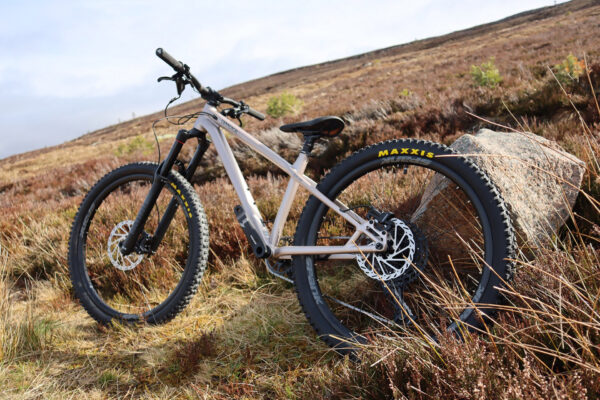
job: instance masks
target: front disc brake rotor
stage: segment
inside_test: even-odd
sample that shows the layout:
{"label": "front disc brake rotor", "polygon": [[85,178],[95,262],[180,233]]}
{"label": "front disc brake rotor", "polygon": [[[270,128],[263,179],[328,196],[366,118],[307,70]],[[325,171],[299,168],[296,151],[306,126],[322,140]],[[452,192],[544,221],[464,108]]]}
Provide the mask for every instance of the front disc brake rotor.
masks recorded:
{"label": "front disc brake rotor", "polygon": [[122,271],[127,271],[132,269],[139,265],[144,258],[143,254],[132,253],[126,256],[122,255],[119,245],[126,237],[135,221],[125,220],[116,225],[111,232],[108,241],[107,250],[109,259],[114,267]]}
{"label": "front disc brake rotor", "polygon": [[379,252],[369,253],[365,255],[361,254],[357,255],[357,262],[362,271],[370,278],[381,281],[387,281],[395,279],[401,276],[408,271],[412,264],[415,256],[415,239],[412,231],[408,225],[399,219],[394,218],[390,221],[393,225],[389,231],[388,249],[383,252]]}

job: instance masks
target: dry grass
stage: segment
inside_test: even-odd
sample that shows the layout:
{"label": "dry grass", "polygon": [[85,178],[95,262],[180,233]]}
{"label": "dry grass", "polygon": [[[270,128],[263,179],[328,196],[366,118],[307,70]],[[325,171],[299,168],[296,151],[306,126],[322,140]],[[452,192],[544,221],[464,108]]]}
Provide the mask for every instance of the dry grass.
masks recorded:
{"label": "dry grass", "polygon": [[[165,326],[100,328],[73,299],[66,266],[67,238],[76,209],[90,186],[106,172],[125,162],[156,157],[132,141],[152,140],[150,125],[154,116],[140,118],[87,135],[66,145],[1,160],[0,182],[0,397],[13,398],[410,398],[600,398],[600,273],[599,269],[600,213],[600,113],[596,98],[600,81],[598,5],[579,2],[564,4],[564,10],[520,24],[492,26],[454,41],[422,43],[312,69],[299,70],[228,89],[226,95],[242,98],[263,111],[270,96],[287,90],[305,101],[301,115],[247,125],[290,159],[298,149],[297,139],[276,135],[275,125],[326,114],[341,115],[348,123],[345,134],[319,150],[320,156],[311,160],[311,173],[316,177],[349,152],[382,139],[411,136],[449,143],[462,134],[490,125],[469,115],[468,111],[490,121],[537,133],[558,142],[588,165],[574,214],[551,248],[538,249],[529,259],[519,258],[516,279],[506,290],[507,302],[495,325],[461,343],[445,337],[438,348],[429,346],[415,333],[364,348],[362,364],[353,364],[331,353],[313,334],[289,285],[274,280],[248,252],[246,240],[233,215],[234,193],[211,152],[195,182],[211,226],[211,262],[198,294],[181,316]],[[272,220],[287,182],[259,158],[250,156],[241,144],[233,144],[252,187],[266,219]],[[581,59],[586,52],[589,76],[560,88],[548,68],[572,53]],[[470,64],[479,64],[493,55],[504,80],[497,89],[474,88],[468,75]],[[293,207],[284,235],[292,235],[306,194]],[[164,123],[157,128],[164,154],[174,130]],[[199,101],[179,106],[178,113],[197,109]]]}

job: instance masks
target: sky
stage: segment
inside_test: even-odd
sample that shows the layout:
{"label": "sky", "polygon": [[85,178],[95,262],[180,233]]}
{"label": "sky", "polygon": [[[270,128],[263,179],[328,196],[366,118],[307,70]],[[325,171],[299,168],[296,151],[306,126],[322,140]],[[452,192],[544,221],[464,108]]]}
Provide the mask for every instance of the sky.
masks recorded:
{"label": "sky", "polygon": [[[162,47],[177,59],[185,62],[203,85],[218,89],[292,68],[341,58],[377,49],[435,36],[497,20],[527,10],[555,4],[554,0],[392,0],[213,1],[174,0],[168,1],[59,1],[1,0],[0,8],[0,158],[64,142],[101,128],[162,109],[176,92],[172,82],[156,82],[156,77],[173,74],[171,69],[153,54],[157,47]],[[182,97],[182,102],[195,97],[189,89]]]}

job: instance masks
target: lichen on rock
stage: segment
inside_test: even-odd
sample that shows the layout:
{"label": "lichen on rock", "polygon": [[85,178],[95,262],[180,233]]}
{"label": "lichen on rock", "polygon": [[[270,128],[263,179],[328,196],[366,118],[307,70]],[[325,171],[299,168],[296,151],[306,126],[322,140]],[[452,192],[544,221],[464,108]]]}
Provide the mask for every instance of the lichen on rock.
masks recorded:
{"label": "lichen on rock", "polygon": [[[583,161],[565,151],[555,142],[532,133],[520,132],[498,132],[482,128],[476,135],[464,134],[449,147],[468,157],[484,171],[495,185],[503,198],[508,208],[521,246],[537,247],[547,245],[569,216],[578,194],[585,169]],[[436,175],[432,179],[425,191],[417,213],[412,219],[426,218],[428,214],[438,214],[443,202],[436,200],[448,196],[443,195],[450,187],[442,176]]]}

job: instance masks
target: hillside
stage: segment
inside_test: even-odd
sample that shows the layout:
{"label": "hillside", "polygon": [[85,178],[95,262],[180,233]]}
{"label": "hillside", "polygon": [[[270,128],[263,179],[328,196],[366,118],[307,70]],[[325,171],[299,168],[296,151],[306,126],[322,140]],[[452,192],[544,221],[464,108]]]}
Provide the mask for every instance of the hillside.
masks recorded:
{"label": "hillside", "polygon": [[[549,7],[516,15],[497,22],[438,37],[375,51],[348,58],[291,70],[233,86],[221,91],[226,96],[244,100],[255,108],[264,112],[268,98],[289,91],[302,99],[305,105],[301,113],[281,120],[269,119],[263,123],[248,120],[249,129],[266,129],[285,123],[329,114],[338,115],[359,110],[373,100],[381,101],[396,98],[401,90],[406,89],[418,96],[425,107],[433,107],[459,99],[466,99],[474,94],[468,75],[469,65],[480,63],[493,56],[498,67],[507,75],[504,92],[496,93],[497,98],[517,89],[526,89],[536,75],[545,75],[544,67],[560,62],[568,53],[582,53],[585,48],[589,57],[595,57],[598,50],[594,47],[598,15],[595,1],[573,1],[556,7]],[[0,182],[10,182],[14,176],[29,176],[44,167],[43,155],[71,164],[90,159],[90,144],[103,150],[116,146],[117,141],[140,134],[151,136],[150,128],[153,121],[162,116],[162,111],[93,132],[65,144],[10,157],[1,161]],[[170,109],[175,116],[201,109],[201,100],[195,100]],[[171,128],[164,123],[158,130],[159,134]],[[210,77],[199,77],[204,84],[210,85]],[[403,131],[403,136],[412,136],[413,132]],[[68,152],[69,157],[60,158]]]}
{"label": "hillside", "polygon": [[[341,136],[321,147],[309,166],[315,179],[344,157],[363,146],[391,138],[414,137],[449,144],[462,134],[498,124],[529,131],[554,140],[588,164],[583,190],[575,207],[575,215],[551,249],[541,249],[531,259],[519,258],[519,273],[508,295],[513,306],[499,316],[502,324],[486,337],[472,337],[465,345],[450,341],[439,351],[410,340],[373,346],[364,356],[373,363],[354,365],[333,354],[318,340],[299,308],[293,289],[268,275],[263,265],[248,252],[245,238],[231,211],[237,201],[211,148],[193,180],[208,215],[211,232],[209,269],[195,298],[181,316],[165,326],[102,328],[95,323],[75,301],[68,275],[67,242],[72,221],[83,196],[102,175],[124,163],[141,160],[156,161],[152,125],[162,111],[96,131],[64,144],[0,159],[0,390],[5,398],[128,397],[195,398],[600,398],[600,275],[599,267],[600,185],[598,155],[600,148],[600,110],[596,96],[600,91],[600,2],[593,0],[575,0],[568,3],[526,12],[486,25],[342,59],[286,71],[226,88],[220,92],[264,112],[270,98],[288,92],[304,102],[300,112],[261,122],[247,118],[244,125],[291,161],[297,151],[298,140],[275,129],[282,124],[328,115],[341,116],[348,125]],[[241,143],[232,144],[266,220],[272,221],[287,180],[262,159],[247,153]],[[496,87],[475,84],[470,69],[492,59],[503,80]],[[168,149],[178,128],[162,121],[155,125],[163,156]],[[561,80],[557,66],[571,59],[585,70],[576,79]],[[201,109],[200,98],[171,108],[170,115],[185,115]],[[285,234],[292,234],[306,195],[294,204]],[[199,77],[203,84],[210,85],[210,77]],[[187,144],[184,159],[194,150]]]}

